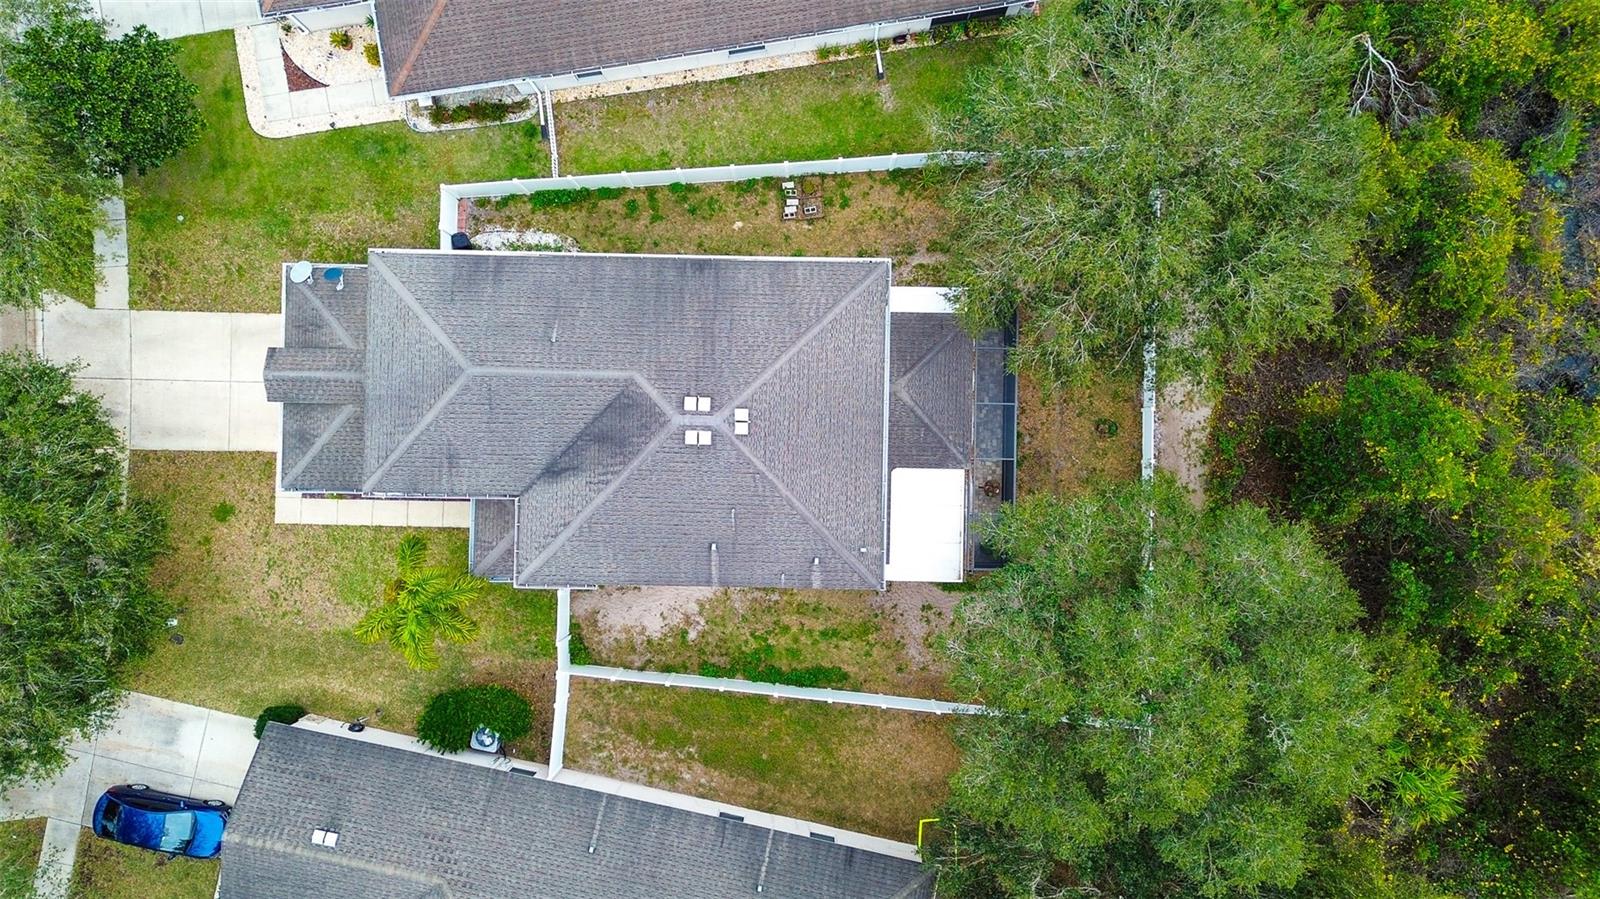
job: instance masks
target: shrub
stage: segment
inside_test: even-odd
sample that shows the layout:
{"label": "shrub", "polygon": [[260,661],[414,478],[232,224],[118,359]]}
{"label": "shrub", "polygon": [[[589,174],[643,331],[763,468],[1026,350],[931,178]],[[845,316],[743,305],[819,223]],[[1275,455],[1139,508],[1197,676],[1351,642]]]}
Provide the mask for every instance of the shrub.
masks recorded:
{"label": "shrub", "polygon": [[235,506],[229,502],[223,501],[214,506],[211,511],[211,517],[216,521],[220,523],[224,523],[230,520],[235,514],[237,510]]}
{"label": "shrub", "polygon": [[378,67],[381,63],[379,47],[376,43],[369,43],[364,46],[364,51],[367,62],[374,67]]}
{"label": "shrub", "polygon": [[440,752],[457,752],[469,749],[472,732],[481,727],[493,731],[505,742],[512,742],[528,734],[532,726],[531,706],[524,698],[509,688],[496,685],[481,685],[461,688],[440,693],[429,700],[419,721],[418,738],[426,745]]}
{"label": "shrub", "polygon": [[530,100],[523,99],[516,101],[499,101],[479,100],[457,105],[449,105],[437,104],[429,108],[429,119],[432,124],[439,125],[467,122],[495,123],[502,122],[514,115],[524,112],[530,108]]}
{"label": "shrub", "polygon": [[331,45],[339,49],[348,50],[353,47],[353,39],[347,30],[338,30],[330,33],[329,38]]}
{"label": "shrub", "polygon": [[262,736],[268,724],[273,722],[290,725],[295,723],[307,714],[307,709],[297,704],[285,704],[268,707],[257,716],[254,726],[255,737],[259,740]]}

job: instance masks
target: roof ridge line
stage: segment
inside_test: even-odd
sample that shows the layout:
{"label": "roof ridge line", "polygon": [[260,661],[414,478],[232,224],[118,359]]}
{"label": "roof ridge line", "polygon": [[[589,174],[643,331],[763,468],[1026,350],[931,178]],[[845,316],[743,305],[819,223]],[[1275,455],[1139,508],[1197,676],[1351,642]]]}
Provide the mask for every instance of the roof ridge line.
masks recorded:
{"label": "roof ridge line", "polygon": [[279,485],[280,489],[300,474],[310,461],[324,449],[333,436],[355,413],[356,404],[344,404],[342,410],[319,436],[301,459],[289,472],[282,475]]}
{"label": "roof ridge line", "polygon": [[425,48],[433,30],[449,1],[450,0],[436,0],[435,5],[419,30],[411,53],[396,73],[391,87],[397,89],[402,88],[416,62]]}
{"label": "roof ridge line", "polygon": [[[816,337],[818,333],[840,315],[846,307],[870,286],[875,279],[877,265],[882,261],[873,263],[873,270],[864,277],[758,375],[716,414],[724,418],[731,410],[747,400],[764,383]],[[889,376],[886,369],[885,380]]]}
{"label": "roof ridge line", "polygon": [[947,439],[945,435],[920,406],[903,388],[907,381],[929,363],[935,354],[941,350],[956,337],[956,332],[951,332],[931,348],[900,378],[895,380],[892,387],[893,393],[900,398],[929,431],[957,458],[961,458],[963,454]]}
{"label": "roof ridge line", "polygon": [[348,854],[335,854],[324,851],[317,851],[301,844],[235,833],[227,838],[232,842],[245,844],[260,849],[294,855],[300,857],[328,861],[369,872],[393,876],[417,883],[424,884],[443,890],[446,896],[453,895],[448,881],[439,875],[422,873],[395,865],[373,861]]}
{"label": "roof ridge line", "polygon": [[305,283],[298,283],[294,285],[312,305],[315,310],[327,321],[341,342],[345,344],[345,348],[359,352],[364,348],[357,346],[354,339],[343,325],[308,287]]}
{"label": "roof ridge line", "polygon": [[723,424],[717,426],[768,481],[793,508],[824,540],[841,558],[857,570],[869,584],[878,584],[870,589],[881,589],[882,578],[875,579],[855,554],[848,551],[837,539],[766,467],[742,441],[736,440]]}
{"label": "roof ridge line", "polygon": [[[670,420],[658,430],[624,470],[602,489],[599,494],[564,527],[546,547],[521,570],[514,572],[514,585],[525,580],[526,576],[535,570],[545,562],[570,539],[575,532],[633,475],[647,458],[652,455],[675,425]],[[519,505],[517,520],[520,523],[520,496],[517,501]]]}
{"label": "roof ridge line", "polygon": [[389,455],[363,483],[362,492],[370,492],[377,482],[443,410],[444,407],[470,378],[464,370],[435,400],[427,412],[417,423],[396,445]]}
{"label": "roof ridge line", "polygon": [[430,314],[426,312],[410,290],[404,285],[387,265],[381,262],[382,256],[369,253],[369,268],[375,262],[380,274],[392,287],[405,305],[409,306],[429,333],[454,359],[458,367],[464,370],[472,367],[464,353],[456,346],[453,340]]}
{"label": "roof ridge line", "polygon": [[593,370],[562,368],[543,368],[520,366],[500,366],[470,365],[463,370],[475,376],[484,375],[540,378],[549,377],[558,379],[590,377],[605,380],[618,379],[632,379],[662,411],[670,416],[676,414],[676,409],[666,401],[653,384],[639,372],[626,369],[599,369]]}

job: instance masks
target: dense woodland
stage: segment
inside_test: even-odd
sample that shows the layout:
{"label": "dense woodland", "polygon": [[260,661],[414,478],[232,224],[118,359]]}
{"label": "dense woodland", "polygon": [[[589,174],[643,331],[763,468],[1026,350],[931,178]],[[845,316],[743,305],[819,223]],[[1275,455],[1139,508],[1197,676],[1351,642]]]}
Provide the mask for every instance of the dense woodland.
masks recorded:
{"label": "dense woodland", "polygon": [[1005,712],[969,723],[940,853],[941,882],[957,895],[1600,896],[1600,547],[1600,293],[1600,1],[1239,2],[1108,0],[1056,3],[1014,37],[999,70],[974,82],[972,111],[944,126],[961,147],[998,146],[995,163],[959,174],[955,202],[976,224],[961,240],[967,319],[979,324],[1020,314],[1023,368],[1061,384],[1091,366],[1136,368],[1143,339],[1157,340],[1164,378],[1200,378],[1215,400],[1206,511],[1187,511],[1161,482],[1133,498],[1123,489],[1070,504],[1042,498],[1009,511],[990,538],[1014,561],[968,602],[954,646],[962,688]]}

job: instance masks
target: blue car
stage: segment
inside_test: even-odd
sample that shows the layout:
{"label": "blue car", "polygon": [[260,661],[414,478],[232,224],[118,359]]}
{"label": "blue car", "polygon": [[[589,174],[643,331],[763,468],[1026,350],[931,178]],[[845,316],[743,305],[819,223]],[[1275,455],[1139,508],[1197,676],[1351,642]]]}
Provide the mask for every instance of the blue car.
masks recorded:
{"label": "blue car", "polygon": [[219,854],[223,833],[232,806],[219,800],[201,800],[157,791],[143,784],[116,785],[105,792],[96,804],[92,820],[93,833],[122,843],[152,850],[198,858],[210,858]]}

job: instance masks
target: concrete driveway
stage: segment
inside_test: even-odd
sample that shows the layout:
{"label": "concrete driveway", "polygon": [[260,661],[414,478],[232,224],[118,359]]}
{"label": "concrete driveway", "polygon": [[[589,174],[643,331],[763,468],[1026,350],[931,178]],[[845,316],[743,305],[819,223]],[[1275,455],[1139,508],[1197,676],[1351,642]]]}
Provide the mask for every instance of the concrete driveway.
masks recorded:
{"label": "concrete driveway", "polygon": [[181,312],[91,308],[69,301],[50,306],[42,312],[40,330],[44,357],[59,363],[79,362],[78,386],[100,396],[131,449],[215,451],[277,451],[279,442],[279,408],[267,402],[261,375],[267,348],[281,342],[282,317],[276,314]]}
{"label": "concrete driveway", "polygon": [[141,694],[129,694],[112,724],[96,738],[69,746],[70,763],[54,780],[25,784],[0,795],[0,820],[47,817],[46,833],[35,884],[44,899],[66,896],[81,827],[87,826],[99,796],[112,784],[142,783],[163,791],[234,802],[256,749],[252,719]]}
{"label": "concrete driveway", "polygon": [[95,801],[108,786],[125,783],[144,783],[158,789],[205,798],[235,799],[256,748],[252,719],[137,693],[129,694],[113,724],[92,741],[73,743],[69,749],[72,761],[58,777],[47,783],[26,784],[0,795],[0,820],[42,816],[87,826]]}
{"label": "concrete driveway", "polygon": [[257,0],[90,0],[91,12],[109,21],[112,33],[120,35],[141,24],[150,28],[164,39],[232,28],[239,25],[262,21]]}

